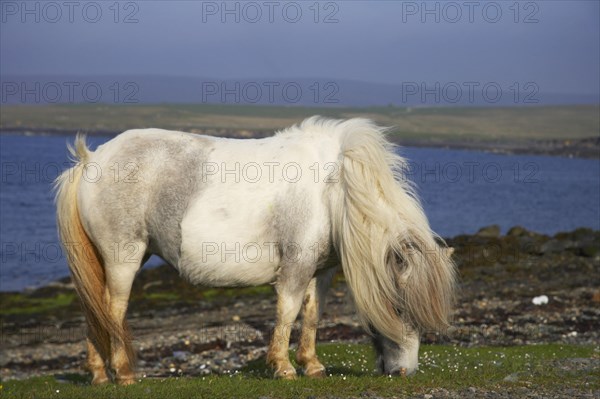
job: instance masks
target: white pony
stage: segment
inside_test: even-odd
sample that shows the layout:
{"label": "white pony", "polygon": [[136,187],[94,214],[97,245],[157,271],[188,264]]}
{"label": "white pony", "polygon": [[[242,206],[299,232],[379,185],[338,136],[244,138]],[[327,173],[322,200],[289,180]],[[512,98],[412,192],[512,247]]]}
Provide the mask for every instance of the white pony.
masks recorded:
{"label": "white pony", "polygon": [[420,332],[446,329],[453,299],[455,271],[448,249],[440,246],[438,237],[431,231],[424,212],[402,173],[405,163],[385,137],[382,129],[367,119],[333,120],[314,117],[268,138],[253,140],[225,139],[157,129],[129,130],[91,152],[80,135],[70,149],[76,164],[56,179],[57,216],[60,236],[67,253],[69,266],[85,313],[88,326],[88,366],[95,384],[108,382],[107,364],[113,369],[118,384],[134,383],[134,352],[125,316],[134,277],[150,254],[157,254],[193,283],[208,286],[242,286],[274,283],[277,294],[276,324],[267,357],[276,377],[294,378],[297,374],[288,357],[290,328],[303,307],[303,324],[296,357],[306,376],[325,376],[325,369],[316,356],[315,341],[320,309],[337,265],[341,264],[361,321],[373,336],[381,372],[410,374],[417,368]]}

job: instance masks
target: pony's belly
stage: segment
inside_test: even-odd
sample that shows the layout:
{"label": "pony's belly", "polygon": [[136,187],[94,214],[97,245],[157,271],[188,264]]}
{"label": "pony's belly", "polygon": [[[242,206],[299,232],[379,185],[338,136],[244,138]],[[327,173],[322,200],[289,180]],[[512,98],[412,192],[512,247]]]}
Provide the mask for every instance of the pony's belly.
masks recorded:
{"label": "pony's belly", "polygon": [[199,240],[194,250],[186,250],[182,251],[178,267],[181,274],[194,284],[213,286],[254,286],[274,282],[279,264],[279,256],[276,243],[267,242],[237,241],[212,240]]}
{"label": "pony's belly", "polygon": [[258,186],[243,182],[235,183],[208,182],[202,188],[197,197],[192,200],[181,224],[181,254],[178,264],[179,271],[193,283],[214,286],[258,285],[274,281],[280,261],[278,238],[270,223],[274,215],[273,199],[278,192],[277,187]]}

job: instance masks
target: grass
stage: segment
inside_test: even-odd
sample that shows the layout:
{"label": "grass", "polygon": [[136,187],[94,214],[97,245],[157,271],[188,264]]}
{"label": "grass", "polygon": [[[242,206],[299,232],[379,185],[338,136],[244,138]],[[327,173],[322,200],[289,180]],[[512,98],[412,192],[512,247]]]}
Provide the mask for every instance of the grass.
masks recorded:
{"label": "grass", "polygon": [[0,316],[4,316],[16,314],[21,315],[27,314],[27,315],[43,313],[50,313],[53,311],[69,307],[75,301],[76,297],[75,293],[59,293],[53,296],[40,298],[36,297],[32,297],[19,293],[14,293],[10,294],[2,294],[1,299]]}
{"label": "grass", "polygon": [[337,118],[346,118],[359,116],[371,118],[380,124],[395,127],[394,133],[403,138],[415,141],[424,140],[461,141],[468,140],[497,141],[507,140],[518,141],[537,139],[551,139],[566,140],[596,137],[600,128],[600,114],[598,105],[576,106],[501,107],[474,107],[470,108],[452,107],[411,108],[399,107],[331,108],[265,106],[192,104],[188,105],[165,104],[144,105],[71,104],[42,106],[4,105],[0,111],[0,129],[20,128],[119,132],[132,128],[157,127],[187,131],[214,132],[234,131],[243,133],[258,132],[269,132],[289,126],[315,114]]}
{"label": "grass", "polygon": [[[202,300],[210,302],[215,301],[220,301],[224,299],[229,299],[236,298],[239,296],[273,294],[273,289],[269,286],[258,286],[256,287],[249,287],[233,289],[223,288],[225,289],[210,289],[198,290],[198,293]],[[138,299],[140,301],[149,300],[162,301],[167,303],[175,301],[185,301],[189,299],[185,295],[181,295],[176,292],[152,292],[150,293],[145,293],[142,298]]]}
{"label": "grass", "polygon": [[572,358],[599,358],[600,347],[551,344],[530,346],[461,348],[448,346],[423,346],[420,353],[420,369],[416,375],[406,378],[374,375],[372,371],[374,361],[371,347],[367,345],[326,344],[319,347],[320,358],[328,367],[329,377],[319,380],[303,378],[293,381],[273,380],[262,359],[255,361],[239,372],[229,375],[198,377],[176,377],[156,379],[141,379],[140,383],[127,387],[108,385],[97,387],[89,386],[89,378],[78,374],[53,377],[38,377],[20,381],[4,381],[1,391],[2,397],[21,398],[159,398],[204,397],[208,398],[227,397],[252,398],[264,396],[282,398],[307,397],[327,397],[333,394],[337,397],[390,396],[420,395],[435,389],[461,390],[471,388],[482,389],[507,390],[524,386],[530,389],[540,388],[545,391],[568,387],[586,391],[600,389],[597,366],[568,371],[560,366]]}
{"label": "grass", "polygon": [[[202,288],[190,286],[181,280],[179,285],[189,289],[178,290],[178,287],[170,287],[155,291],[151,291],[139,289],[132,297],[133,308],[144,307],[169,307],[184,303],[194,304],[200,301],[208,302],[231,301],[248,296],[273,298],[274,292],[272,285],[264,285],[253,287],[229,288]],[[43,295],[33,295],[26,293],[0,293],[0,322],[11,316],[28,316],[52,316],[58,312],[82,315],[75,292],[50,292]]]}

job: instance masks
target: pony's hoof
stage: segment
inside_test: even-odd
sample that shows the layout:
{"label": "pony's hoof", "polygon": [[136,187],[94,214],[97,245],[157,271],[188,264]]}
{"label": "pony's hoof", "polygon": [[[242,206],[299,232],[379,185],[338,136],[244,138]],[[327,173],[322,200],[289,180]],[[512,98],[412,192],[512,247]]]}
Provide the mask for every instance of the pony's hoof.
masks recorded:
{"label": "pony's hoof", "polygon": [[131,378],[121,378],[117,379],[117,384],[122,386],[126,386],[131,385],[135,383],[135,381],[133,377],[129,377]]}
{"label": "pony's hoof", "polygon": [[321,366],[319,367],[308,368],[304,371],[304,375],[310,378],[321,378],[326,377],[326,372],[325,367]]}
{"label": "pony's hoof", "polygon": [[93,378],[91,384],[94,385],[100,385],[108,383],[109,381],[108,377],[105,374],[104,376],[96,377]]}

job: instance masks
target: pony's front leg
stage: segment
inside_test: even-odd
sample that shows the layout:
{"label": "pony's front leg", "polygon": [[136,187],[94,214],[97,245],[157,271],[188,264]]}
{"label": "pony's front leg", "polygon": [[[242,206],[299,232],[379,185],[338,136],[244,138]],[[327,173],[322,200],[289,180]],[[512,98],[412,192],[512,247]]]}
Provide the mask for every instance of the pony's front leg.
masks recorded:
{"label": "pony's front leg", "polygon": [[305,261],[301,261],[289,264],[282,265],[276,286],[277,296],[277,311],[276,322],[267,355],[267,362],[273,369],[276,378],[294,379],[296,376],[296,370],[292,365],[289,358],[289,345],[291,330],[300,310],[305,292],[313,276],[316,266]]}
{"label": "pony's front leg", "polygon": [[313,378],[318,378],[323,377],[327,374],[325,368],[318,358],[316,352],[316,344],[318,323],[325,303],[325,296],[336,270],[335,268],[330,268],[311,280],[306,292],[304,302],[302,329],[298,349],[296,353],[296,359],[299,364],[303,366],[304,375]]}
{"label": "pony's front leg", "polygon": [[304,290],[295,290],[295,292],[290,292],[284,289],[278,289],[277,312],[276,324],[273,333],[267,355],[267,362],[273,370],[276,378],[292,379],[296,378],[296,371],[289,359],[289,345],[291,330],[301,307]]}

